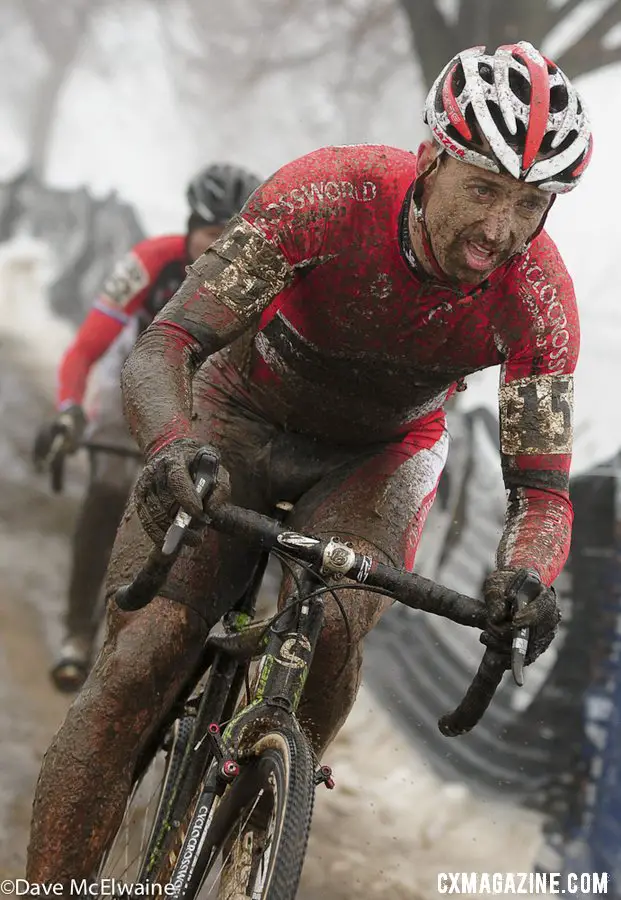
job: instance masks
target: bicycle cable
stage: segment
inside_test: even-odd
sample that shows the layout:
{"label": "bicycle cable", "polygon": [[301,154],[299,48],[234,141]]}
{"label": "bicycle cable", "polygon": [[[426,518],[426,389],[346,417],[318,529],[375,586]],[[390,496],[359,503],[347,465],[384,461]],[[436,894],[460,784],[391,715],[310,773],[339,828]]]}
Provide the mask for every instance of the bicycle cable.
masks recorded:
{"label": "bicycle cable", "polygon": [[[335,592],[334,588],[328,584],[327,580],[319,573],[314,570],[310,564],[298,560],[284,551],[277,551],[275,555],[281,558],[281,560],[284,564],[286,558],[294,561],[303,569],[309,572],[329,590],[341,614],[346,632],[346,653],[344,661],[338,671],[336,678],[338,680],[349,662],[353,648],[351,627],[348,616],[340,599]],[[310,597],[315,596],[315,592],[312,592],[306,599]],[[299,581],[298,584],[298,596],[300,592]],[[292,572],[292,567],[288,563],[288,567]]]}
{"label": "bicycle cable", "polygon": [[363,592],[379,594],[394,599],[394,595],[384,589],[365,585],[363,589],[359,584],[350,584],[340,585],[336,588],[328,583],[325,578],[314,570],[310,564],[301,561],[281,550],[271,552],[291,569],[290,564],[285,560],[290,560],[311,573],[322,583],[323,587],[317,588],[305,597],[297,599],[275,615],[266,628],[264,634],[270,628],[273,622],[282,616],[295,605],[312,598],[327,593],[331,594],[342,616],[346,632],[347,651],[345,659],[336,676],[335,681],[340,678],[350,660],[353,647],[351,627],[348,616],[340,599],[334,591],[339,590],[365,590]]}

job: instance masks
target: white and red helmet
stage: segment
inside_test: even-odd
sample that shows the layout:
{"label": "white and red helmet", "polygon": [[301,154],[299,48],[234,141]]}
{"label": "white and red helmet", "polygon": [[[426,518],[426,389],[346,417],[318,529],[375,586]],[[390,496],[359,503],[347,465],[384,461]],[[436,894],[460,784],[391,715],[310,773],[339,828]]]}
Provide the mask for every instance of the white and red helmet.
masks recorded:
{"label": "white and red helmet", "polygon": [[425,104],[425,121],[444,150],[456,158],[499,174],[508,174],[548,192],[564,193],[574,189],[591,159],[592,141],[589,119],[577,91],[561,70],[525,40],[516,44],[500,46],[493,55],[485,53],[485,47],[475,47],[461,52],[450,61],[433,84]]}

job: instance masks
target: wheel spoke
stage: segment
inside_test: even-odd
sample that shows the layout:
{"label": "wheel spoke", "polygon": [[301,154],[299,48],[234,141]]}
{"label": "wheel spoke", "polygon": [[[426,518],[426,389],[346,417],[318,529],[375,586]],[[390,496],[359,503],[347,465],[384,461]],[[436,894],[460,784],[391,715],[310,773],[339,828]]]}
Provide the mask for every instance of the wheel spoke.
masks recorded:
{"label": "wheel spoke", "polygon": [[[169,735],[170,739],[159,745],[138,781],[133,785],[120,826],[99,868],[97,878],[112,877],[132,883],[142,882],[141,873],[145,872],[156,845],[162,847],[159,838],[178,783],[179,768],[192,732],[193,719],[188,716],[176,721]],[[158,838],[158,845],[153,842]]]}
{"label": "wheel spoke", "polygon": [[[101,870],[101,877],[137,878],[139,869],[145,853],[157,811],[166,773],[165,764],[160,753],[149,768],[140,782],[135,785],[129,798],[120,828]],[[147,787],[147,797],[143,796]]]}
{"label": "wheel spoke", "polygon": [[254,803],[244,821],[239,824],[237,837],[231,842],[229,851],[223,860],[208,893],[212,894],[214,889],[218,886],[222,875],[230,859],[237,844],[240,840],[247,825],[263,794],[263,790],[261,790],[255,799]]}

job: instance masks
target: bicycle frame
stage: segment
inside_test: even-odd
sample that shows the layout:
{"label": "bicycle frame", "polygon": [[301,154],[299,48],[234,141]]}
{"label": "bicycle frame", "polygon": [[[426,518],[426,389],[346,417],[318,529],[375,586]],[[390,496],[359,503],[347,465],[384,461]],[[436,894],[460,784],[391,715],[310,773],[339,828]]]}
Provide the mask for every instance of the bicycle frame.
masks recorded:
{"label": "bicycle frame", "polygon": [[260,720],[263,729],[267,720],[281,713],[290,716],[296,713],[311,665],[324,618],[324,601],[312,595],[314,578],[306,571],[300,580],[301,596],[290,600],[284,611],[275,617],[268,629],[269,638],[261,659],[251,702],[239,712],[228,724],[223,735],[224,746],[242,753],[252,732],[252,725]]}
{"label": "bicycle frame", "polygon": [[[299,580],[303,597],[295,598],[285,610],[264,623],[254,623],[256,597],[268,559],[266,553],[258,565],[252,583],[242,598],[223,619],[227,631],[223,637],[208,637],[200,662],[187,683],[190,694],[209,668],[209,674],[197,708],[190,711],[187,698],[180,710],[178,703],[173,712],[174,717],[189,711],[196,715],[195,732],[198,746],[209,736],[211,750],[229,758],[234,748],[238,748],[251,725],[260,717],[263,727],[266,719],[265,708],[270,710],[270,715],[295,715],[311,665],[317,641],[323,624],[324,604],[321,598],[311,596],[314,585],[313,575],[305,573]],[[261,660],[251,702],[234,715],[234,706],[240,694],[250,660],[261,649]],[[243,643],[245,633],[255,633],[246,648],[235,652],[235,636],[240,635]],[[221,741],[209,728],[215,725],[226,725]]]}
{"label": "bicycle frame", "polygon": [[[225,721],[233,715],[235,705],[243,687],[247,665],[246,658],[240,660],[230,653],[213,645],[212,640],[208,638],[198,661],[189,676],[185,686],[158,734],[155,743],[160,742],[175,720],[187,715],[195,716],[194,740],[185,753],[178,778],[180,782],[185,780],[192,765],[196,767],[200,777],[204,775],[213,756],[213,745],[208,741],[203,752],[204,742],[214,721]],[[228,623],[227,635],[238,633],[249,627],[254,618],[257,597],[269,557],[269,553],[263,553],[259,558],[249,586],[240,599],[224,617],[224,621]],[[151,856],[142,869],[140,877],[148,879],[159,860],[166,832],[162,830],[158,841],[152,849]],[[190,703],[193,693],[208,671],[208,678],[195,706]],[[172,827],[171,817],[173,810],[169,807],[166,814],[165,826]]]}
{"label": "bicycle frame", "polygon": [[[258,737],[284,717],[294,716],[300,701],[324,618],[324,604],[321,598],[312,596],[314,585],[313,574],[305,570],[298,582],[301,596],[291,599],[285,609],[262,626],[268,643],[259,636],[237,657],[225,647],[228,638],[234,647],[234,637],[250,630],[254,615],[254,600],[261,580],[257,573],[245,598],[223,620],[229,622],[229,633],[218,640],[209,637],[205,647],[216,652],[197,713],[193,749],[204,778],[196,804],[195,825],[184,837],[172,876],[175,893],[180,895],[193,875],[193,848],[207,830],[214,801],[239,772],[239,764]],[[250,659],[260,648],[264,648],[251,702],[233,715]],[[331,769],[321,766],[316,780],[332,788]],[[158,845],[152,861],[157,861],[161,849]],[[265,553],[260,569],[264,570],[268,555]],[[152,866],[148,865],[144,874],[148,877]],[[219,729],[230,718],[223,733]],[[215,758],[217,766],[208,767]]]}

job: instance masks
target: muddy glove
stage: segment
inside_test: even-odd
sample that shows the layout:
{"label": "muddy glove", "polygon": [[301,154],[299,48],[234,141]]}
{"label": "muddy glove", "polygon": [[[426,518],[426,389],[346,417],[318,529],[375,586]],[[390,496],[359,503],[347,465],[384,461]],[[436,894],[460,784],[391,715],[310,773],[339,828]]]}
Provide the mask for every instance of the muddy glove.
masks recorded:
{"label": "muddy glove", "polygon": [[[192,517],[199,519],[203,516],[202,499],[197,495],[190,471],[190,466],[198,450],[205,445],[195,439],[185,438],[173,441],[165,446],[152,457],[143,469],[137,481],[134,495],[136,510],[145,531],[155,544],[162,545],[167,530],[180,507]],[[228,472],[220,465],[217,484],[212,495],[211,502],[224,502],[230,494]],[[197,544],[201,539],[195,529],[189,528],[185,541],[189,544]]]}
{"label": "muddy glove", "polygon": [[525,569],[504,569],[495,571],[489,575],[484,584],[484,597],[488,613],[489,626],[481,636],[481,642],[500,652],[506,652],[510,667],[510,651],[514,627],[529,627],[530,632],[525,664],[528,665],[540,656],[549,646],[556,634],[561,617],[554,589],[541,584],[541,590],[537,597],[526,605],[519,613],[513,614],[513,606],[516,596],[515,586],[521,583]]}
{"label": "muddy glove", "polygon": [[39,466],[45,463],[49,457],[56,438],[60,436],[64,439],[60,448],[65,453],[72,453],[76,451],[83,436],[87,421],[84,411],[80,405],[75,404],[60,412],[53,421],[47,424],[40,429],[35,439],[33,450],[34,463]]}

